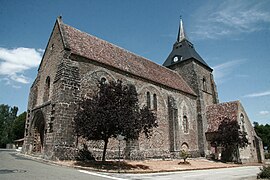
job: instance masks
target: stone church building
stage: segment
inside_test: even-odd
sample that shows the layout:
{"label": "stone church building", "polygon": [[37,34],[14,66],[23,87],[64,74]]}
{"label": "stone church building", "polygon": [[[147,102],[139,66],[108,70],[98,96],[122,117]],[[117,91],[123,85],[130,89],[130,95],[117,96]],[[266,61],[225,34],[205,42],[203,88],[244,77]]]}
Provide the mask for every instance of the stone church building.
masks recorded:
{"label": "stone church building", "polygon": [[[247,137],[250,143],[247,148],[239,149],[240,162],[263,162],[262,142],[255,132],[242,105],[238,101],[225,103],[219,103],[217,90],[211,68],[196,51],[193,44],[186,37],[182,20],[180,22],[179,30],[177,38],[170,53],[162,66],[108,42],[88,34],[63,23],[61,17],[58,17],[54,26],[39,68],[37,76],[31,87],[29,96],[23,153],[39,155],[46,159],[71,159],[83,143],[87,143],[89,150],[97,159],[101,158],[103,143],[98,141],[86,142],[74,134],[73,125],[73,119],[76,113],[77,103],[82,97],[90,97],[97,91],[97,84],[99,80],[110,81],[121,80],[126,84],[134,84],[139,95],[140,106],[147,105],[156,113],[159,126],[154,129],[152,137],[148,140],[142,134],[137,141],[131,142],[121,141],[121,156],[140,159],[151,158],[174,158],[178,156],[181,149],[189,150],[193,157],[204,156],[215,153],[206,135],[216,131],[222,118],[229,117],[233,120],[238,121],[242,129],[247,132]],[[118,156],[118,140],[110,139],[107,151],[107,158],[114,158]]]}

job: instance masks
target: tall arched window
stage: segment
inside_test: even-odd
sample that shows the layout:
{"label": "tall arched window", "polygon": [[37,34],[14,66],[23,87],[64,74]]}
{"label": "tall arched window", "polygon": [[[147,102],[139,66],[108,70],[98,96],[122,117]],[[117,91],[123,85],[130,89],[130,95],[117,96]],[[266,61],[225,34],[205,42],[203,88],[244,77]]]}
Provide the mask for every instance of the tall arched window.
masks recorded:
{"label": "tall arched window", "polygon": [[38,91],[38,87],[35,85],[33,88],[32,93],[31,91],[32,95],[32,106],[35,107],[37,103]]}
{"label": "tall arched window", "polygon": [[147,97],[147,106],[150,110],[151,106],[151,101],[150,92],[147,92],[146,97],[147,95],[146,99]]}
{"label": "tall arched window", "polygon": [[207,89],[206,80],[204,76],[202,80],[203,87],[203,91],[207,91]]}
{"label": "tall arched window", "polygon": [[184,115],[183,118],[183,123],[184,133],[188,133],[188,128],[189,130],[188,126],[189,128],[188,119],[186,115]]}
{"label": "tall arched window", "polygon": [[157,110],[157,95],[155,94],[153,94],[153,106],[154,110]]}
{"label": "tall arched window", "polygon": [[246,131],[245,128],[245,119],[243,114],[241,112],[240,117],[240,119],[242,127],[242,131],[246,132],[244,131]]}
{"label": "tall arched window", "polygon": [[48,101],[49,97],[50,89],[50,77],[49,76],[46,78],[44,90],[44,94],[43,98],[44,102]]}

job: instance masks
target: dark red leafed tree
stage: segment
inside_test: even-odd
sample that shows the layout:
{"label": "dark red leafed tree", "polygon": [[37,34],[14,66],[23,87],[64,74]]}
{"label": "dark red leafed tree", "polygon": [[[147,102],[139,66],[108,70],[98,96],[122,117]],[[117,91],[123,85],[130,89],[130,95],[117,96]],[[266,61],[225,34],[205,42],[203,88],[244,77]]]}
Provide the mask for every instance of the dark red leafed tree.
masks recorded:
{"label": "dark red leafed tree", "polygon": [[247,133],[241,130],[240,126],[237,121],[233,121],[227,118],[225,118],[221,123],[219,126],[218,130],[215,135],[213,141],[215,143],[220,146],[224,148],[223,152],[222,153],[222,159],[226,161],[232,161],[234,155],[237,156],[239,156],[237,154],[238,148],[242,148],[247,146],[248,144],[248,140],[246,137]]}
{"label": "dark red leafed tree", "polygon": [[152,129],[158,126],[155,114],[146,107],[140,109],[138,103],[138,95],[136,89],[134,85],[125,85],[119,80],[116,82],[113,81],[108,83],[100,82],[99,85],[99,89],[96,95],[91,98],[83,99],[79,104],[79,108],[76,115],[74,119],[75,125],[75,131],[77,135],[87,139],[88,140],[104,140],[104,145],[102,161],[104,162],[105,160],[106,151],[109,138],[116,137],[117,135],[121,135],[125,136],[125,140],[133,140],[139,137],[140,133],[144,133],[148,139],[151,135]]}

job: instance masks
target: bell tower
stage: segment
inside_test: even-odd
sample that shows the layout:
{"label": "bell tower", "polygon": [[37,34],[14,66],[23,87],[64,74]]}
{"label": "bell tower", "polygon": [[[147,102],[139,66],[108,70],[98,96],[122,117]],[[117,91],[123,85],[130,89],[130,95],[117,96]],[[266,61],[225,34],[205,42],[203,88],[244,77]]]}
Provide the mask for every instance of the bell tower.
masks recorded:
{"label": "bell tower", "polygon": [[208,152],[209,147],[208,147],[205,135],[208,123],[207,122],[205,110],[206,106],[218,103],[218,96],[212,72],[213,70],[201,57],[196,51],[193,44],[188,39],[185,32],[182,18],[180,18],[179,28],[176,42],[174,43],[173,48],[163,65],[164,66],[173,70],[179,73],[194,91],[197,95],[197,119],[198,135],[198,139],[199,149],[201,156],[205,156]]}

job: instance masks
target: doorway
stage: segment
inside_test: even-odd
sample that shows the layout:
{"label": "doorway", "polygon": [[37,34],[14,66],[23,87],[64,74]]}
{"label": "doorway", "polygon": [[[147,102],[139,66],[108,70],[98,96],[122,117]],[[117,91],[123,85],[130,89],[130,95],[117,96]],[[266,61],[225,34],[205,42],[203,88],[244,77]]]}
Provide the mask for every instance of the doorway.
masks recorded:
{"label": "doorway", "polygon": [[41,153],[43,150],[44,144],[45,126],[45,120],[43,114],[41,110],[38,110],[35,114],[32,123],[32,129],[31,129],[33,140],[33,147],[32,152],[35,153]]}

